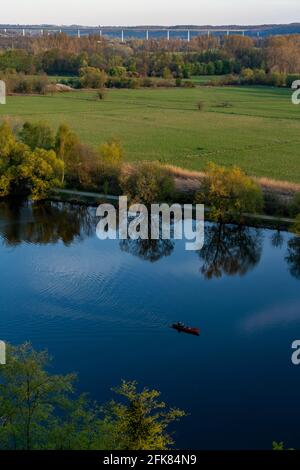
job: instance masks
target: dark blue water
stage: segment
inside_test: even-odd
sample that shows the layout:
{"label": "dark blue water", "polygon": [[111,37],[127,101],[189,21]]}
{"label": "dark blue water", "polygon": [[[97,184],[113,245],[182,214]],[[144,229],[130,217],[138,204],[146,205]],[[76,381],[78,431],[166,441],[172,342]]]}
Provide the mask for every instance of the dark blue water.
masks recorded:
{"label": "dark blue water", "polygon": [[[175,426],[177,447],[204,449],[270,448],[273,440],[284,441],[290,447],[300,447],[300,409],[299,404],[300,368],[291,364],[291,343],[300,337],[300,240],[290,234],[249,228],[206,226],[206,245],[200,253],[184,251],[184,242],[138,242],[100,241],[96,238],[94,210],[65,205],[47,204],[34,207],[0,203],[0,251],[1,267],[0,302],[0,339],[17,344],[30,340],[36,348],[47,348],[54,358],[54,370],[61,373],[79,372],[79,390],[88,392],[102,402],[112,397],[111,387],[116,386],[122,378],[137,380],[140,384],[160,389],[164,400],[187,411],[191,415]],[[187,336],[170,329],[169,324],[179,320],[202,329],[200,337]]]}

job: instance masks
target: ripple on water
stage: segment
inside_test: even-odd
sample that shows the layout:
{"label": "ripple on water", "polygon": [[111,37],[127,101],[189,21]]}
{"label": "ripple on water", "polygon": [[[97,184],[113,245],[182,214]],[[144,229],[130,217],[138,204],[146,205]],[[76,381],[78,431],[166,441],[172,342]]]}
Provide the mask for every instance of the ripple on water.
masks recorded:
{"label": "ripple on water", "polygon": [[[103,325],[105,322],[105,328],[116,333],[115,326],[119,324],[118,333],[128,334],[129,328],[133,332],[143,332],[144,330],[165,328],[168,323],[159,312],[155,312],[155,292],[146,290],[146,285],[153,285],[153,278],[158,274],[151,271],[147,272],[147,279],[143,280],[131,257],[125,256],[111,256],[110,251],[101,251],[84,257],[78,252],[69,250],[64,253],[55,253],[51,256],[40,256],[31,260],[31,271],[30,286],[41,305],[32,305],[35,314],[49,317],[52,323],[57,322],[59,317],[77,320],[79,325],[83,321]],[[145,302],[145,296],[149,299]]]}

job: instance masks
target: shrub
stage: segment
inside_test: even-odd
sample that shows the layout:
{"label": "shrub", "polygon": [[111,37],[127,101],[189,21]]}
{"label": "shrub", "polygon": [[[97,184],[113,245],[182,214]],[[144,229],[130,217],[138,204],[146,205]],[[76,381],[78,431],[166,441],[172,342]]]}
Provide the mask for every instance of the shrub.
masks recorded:
{"label": "shrub", "polygon": [[105,92],[105,90],[103,89],[101,89],[97,91],[97,95],[96,95],[98,100],[104,100],[106,95]]}
{"label": "shrub", "polygon": [[142,87],[151,88],[151,87],[155,87],[155,81],[149,77],[146,77],[142,79],[140,83]]}
{"label": "shrub", "polygon": [[84,67],[80,69],[80,77],[81,75],[80,81],[83,88],[88,88],[99,89],[104,88],[105,85],[107,80],[107,76],[105,72],[97,68],[91,67]]}
{"label": "shrub", "polygon": [[195,85],[192,81],[188,80],[186,81],[184,81],[183,86],[186,88],[195,88]]}
{"label": "shrub", "polygon": [[135,89],[139,87],[140,85],[140,80],[136,78],[126,77],[110,77],[107,81],[107,86],[108,88],[129,89]]}
{"label": "shrub", "polygon": [[132,201],[145,203],[147,205],[154,203],[164,202],[165,201],[171,199],[174,194],[175,190],[174,178],[170,174],[163,166],[156,162],[142,162],[137,165],[130,174],[122,179],[121,186],[125,194],[129,196]]}

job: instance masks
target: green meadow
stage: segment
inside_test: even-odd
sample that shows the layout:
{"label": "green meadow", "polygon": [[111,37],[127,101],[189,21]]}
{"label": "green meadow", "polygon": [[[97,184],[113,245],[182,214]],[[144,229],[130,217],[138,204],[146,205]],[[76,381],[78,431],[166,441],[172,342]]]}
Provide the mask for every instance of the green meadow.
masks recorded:
{"label": "green meadow", "polygon": [[[96,100],[96,92],[82,91],[44,96],[16,96],[8,97],[6,105],[0,106],[0,115],[17,124],[27,120],[40,120],[48,122],[55,128],[61,123],[67,123],[81,138],[85,142],[97,147],[103,142],[113,137],[119,139],[123,146],[126,160],[132,162],[143,160],[156,160],[193,170],[201,170],[211,161],[224,165],[239,165],[251,175],[272,177],[276,179],[300,182],[300,106],[291,104],[291,91],[286,89],[251,87],[198,87],[191,89],[177,88],[165,89],[113,90],[107,92],[105,100]],[[197,103],[201,103],[200,110]]]}

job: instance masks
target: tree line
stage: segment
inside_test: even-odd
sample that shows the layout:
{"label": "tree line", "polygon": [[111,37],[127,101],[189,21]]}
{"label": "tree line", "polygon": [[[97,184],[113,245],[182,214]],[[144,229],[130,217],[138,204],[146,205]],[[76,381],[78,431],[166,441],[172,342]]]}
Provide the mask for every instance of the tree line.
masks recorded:
{"label": "tree line", "polygon": [[300,35],[278,36],[261,39],[256,39],[235,35],[227,37],[197,37],[188,42],[173,40],[150,41],[132,40],[122,44],[94,36],[86,38],[72,38],[62,34],[34,38],[13,38],[13,43],[6,38],[0,38],[0,72],[7,75],[20,74],[27,76],[38,74],[68,76],[73,77],[69,84],[74,87],[99,87],[87,82],[82,77],[88,72],[101,72],[106,74],[105,85],[109,87],[119,87],[150,86],[151,82],[138,81],[146,78],[187,79],[195,75],[225,75],[242,76],[241,84],[268,84],[278,86],[286,85],[292,80],[287,77],[292,74],[300,74]]}

